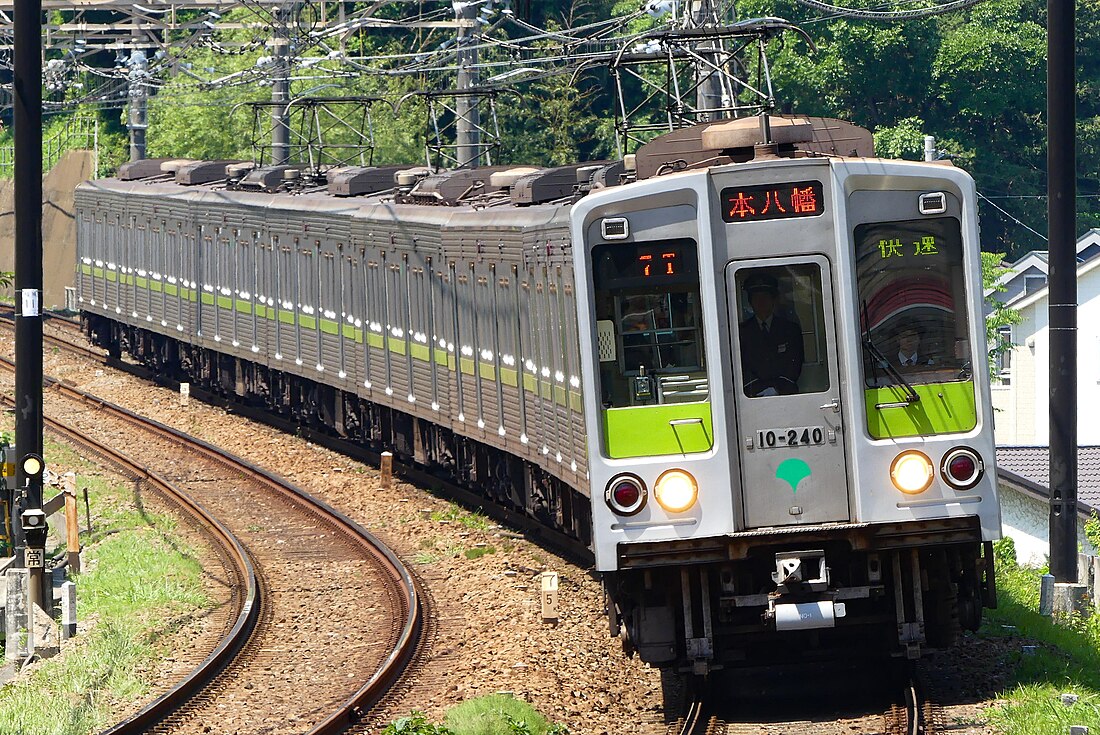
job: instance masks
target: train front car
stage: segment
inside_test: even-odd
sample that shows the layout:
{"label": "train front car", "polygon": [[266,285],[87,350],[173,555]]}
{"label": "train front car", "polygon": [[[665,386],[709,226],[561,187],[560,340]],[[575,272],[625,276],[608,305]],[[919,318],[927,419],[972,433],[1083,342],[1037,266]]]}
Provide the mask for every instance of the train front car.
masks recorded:
{"label": "train front car", "polygon": [[658,176],[593,194],[576,204],[572,214],[589,455],[595,555],[607,588],[612,629],[648,663],[698,674],[735,665],[835,656],[837,650],[917,657],[923,648],[950,645],[960,627],[977,628],[983,607],[996,604],[990,542],[1000,535],[983,319],[975,193],[971,177],[951,166],[861,158],[759,155],[744,162]]}

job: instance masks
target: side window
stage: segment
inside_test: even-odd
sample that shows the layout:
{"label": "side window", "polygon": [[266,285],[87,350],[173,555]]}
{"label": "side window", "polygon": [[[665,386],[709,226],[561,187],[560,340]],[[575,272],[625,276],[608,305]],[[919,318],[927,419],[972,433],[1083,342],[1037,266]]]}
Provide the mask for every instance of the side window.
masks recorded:
{"label": "side window", "polygon": [[806,263],[779,267],[756,267],[739,269],[736,277],[739,321],[738,332],[743,391],[749,398],[823,392],[831,388],[827,359],[821,274],[818,264]]}
{"label": "side window", "polygon": [[662,242],[601,244],[592,249],[602,402],[606,408],[706,401],[710,397],[705,368],[696,245],[691,239]]}

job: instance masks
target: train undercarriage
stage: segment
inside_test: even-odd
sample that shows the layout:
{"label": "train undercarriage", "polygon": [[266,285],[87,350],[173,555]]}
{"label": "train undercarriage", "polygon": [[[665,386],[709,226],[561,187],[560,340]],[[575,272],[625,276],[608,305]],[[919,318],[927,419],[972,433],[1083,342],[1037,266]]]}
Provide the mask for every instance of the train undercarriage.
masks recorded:
{"label": "train undercarriage", "polygon": [[591,524],[588,499],[547,471],[510,454],[404,412],[366,400],[353,393],[123,323],[85,312],[82,316],[83,330],[90,340],[116,358],[126,354],[164,379],[186,383],[235,403],[263,411],[312,429],[322,431],[376,451],[391,450],[401,462],[418,466],[465,489],[504,510],[535,519],[539,524],[586,546],[590,544]]}
{"label": "train undercarriage", "polygon": [[[977,630],[985,607],[997,606],[991,544],[980,542],[980,530],[965,519],[946,519],[933,522],[868,526],[840,536],[837,531],[808,531],[792,545],[793,534],[786,534],[782,543],[720,538],[710,545],[686,544],[678,548],[620,550],[621,571],[604,575],[611,633],[620,636],[625,650],[651,664],[697,675],[762,662],[800,662],[858,656],[918,658],[924,649],[951,647],[961,630]],[[977,541],[943,542],[973,534]],[[889,536],[889,544],[874,544],[874,540]]]}

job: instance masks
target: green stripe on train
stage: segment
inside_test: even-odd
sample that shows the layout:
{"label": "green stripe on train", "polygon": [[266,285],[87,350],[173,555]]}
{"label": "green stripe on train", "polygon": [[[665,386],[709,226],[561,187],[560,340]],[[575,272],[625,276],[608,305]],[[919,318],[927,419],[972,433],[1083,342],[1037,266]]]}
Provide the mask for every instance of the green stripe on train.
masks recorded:
{"label": "green stripe on train", "polygon": [[966,432],[975,428],[977,421],[974,386],[972,381],[954,382],[913,386],[920,400],[904,406],[875,408],[877,404],[902,403],[906,397],[904,389],[894,386],[865,389],[865,401],[868,431],[872,438],[879,439]]}
{"label": "green stripe on train", "polygon": [[[257,317],[271,319],[287,325],[299,324],[302,328],[317,329],[316,317],[297,314],[293,311],[280,309],[242,299],[202,293],[201,303],[239,312],[250,315],[254,309]],[[384,344],[393,353],[405,355],[407,349],[414,359],[428,362],[432,360],[454,372],[456,359],[445,350],[428,347],[391,337],[368,333],[367,340],[372,348],[382,348]],[[539,382],[535,376],[524,373],[523,378],[523,390],[540,394],[543,398],[578,411],[582,410],[581,394],[544,382],[539,390]],[[319,326],[323,333],[334,335],[340,334],[361,344],[363,340],[363,330],[322,318]],[[196,291],[164,283],[164,293],[194,301],[201,298]],[[496,382],[498,370],[494,364],[478,361],[476,366],[477,374],[483,379]],[[519,387],[519,371],[501,366],[499,373],[504,385]],[[114,281],[113,272],[83,265],[82,270]],[[468,358],[461,358],[462,372],[468,375],[475,374],[475,361]],[[137,282],[140,287],[159,291],[160,282],[139,278]]]}
{"label": "green stripe on train", "polygon": [[711,407],[709,402],[700,402],[616,408],[602,410],[604,444],[608,457],[616,459],[657,455],[677,455],[709,451],[713,444]]}

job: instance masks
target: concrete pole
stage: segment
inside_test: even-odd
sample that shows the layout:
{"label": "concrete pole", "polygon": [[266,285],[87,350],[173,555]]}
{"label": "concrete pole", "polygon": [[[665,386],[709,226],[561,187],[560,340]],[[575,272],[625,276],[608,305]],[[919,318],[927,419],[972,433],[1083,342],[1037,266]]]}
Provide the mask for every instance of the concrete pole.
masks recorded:
{"label": "concrete pole", "polygon": [[41,303],[43,277],[41,220],[42,216],[42,117],[41,109],[42,61],[41,27],[42,13],[40,0],[15,0],[13,8],[14,17],[13,102],[14,111],[15,313],[15,437],[17,456],[16,490],[12,507],[12,524],[17,565],[22,566],[25,540],[20,521],[22,510],[42,508],[42,473],[29,478],[24,471],[22,459],[31,453],[41,458],[43,444],[42,387],[43,369]]}
{"label": "concrete pole", "polygon": [[[475,2],[455,2],[456,18],[459,22],[457,46],[457,88],[461,93],[477,87],[479,83],[479,73],[476,67],[478,59],[478,51],[476,47],[480,39],[476,23],[478,6]],[[459,166],[477,167],[480,163],[480,113],[477,97],[460,95],[456,99],[456,131],[457,157]]]}
{"label": "concrete pole", "polygon": [[272,165],[288,164],[290,155],[289,144],[289,121],[284,109],[290,97],[289,64],[289,34],[285,10],[277,9],[274,14],[276,23],[272,42],[275,68],[274,80],[272,88],[272,98],[273,106],[271,115],[272,129]]}
{"label": "concrete pole", "polygon": [[[713,67],[719,59],[718,40],[702,41],[695,51],[710,64],[696,63],[696,99],[695,108],[698,111],[710,110],[724,106],[722,80],[718,72]],[[709,0],[691,0],[691,28],[712,28],[717,25],[718,20]],[[725,117],[725,113],[702,113],[697,116],[697,122],[714,121]]]}
{"label": "concrete pole", "polygon": [[134,48],[128,61],[129,69],[128,75],[129,87],[128,129],[130,136],[130,161],[136,161],[146,159],[147,104],[148,100],[148,59],[143,50]]}
{"label": "concrete pole", "polygon": [[1049,373],[1050,479],[1050,570],[1058,583],[1075,583],[1077,579],[1077,342],[1075,108],[1075,4],[1064,0],[1048,0],[1047,69],[1048,204],[1049,289],[1048,308],[1050,331]]}

